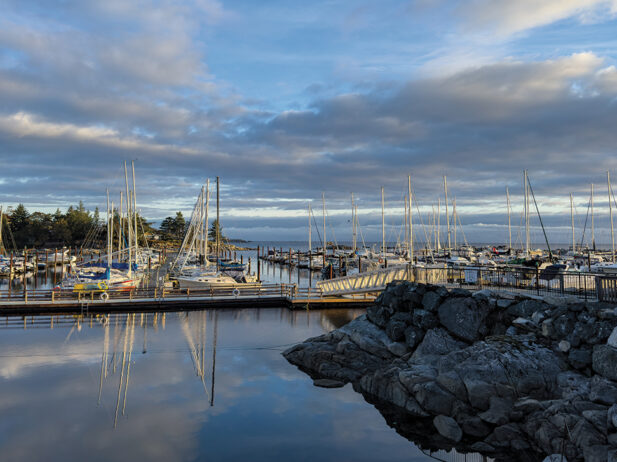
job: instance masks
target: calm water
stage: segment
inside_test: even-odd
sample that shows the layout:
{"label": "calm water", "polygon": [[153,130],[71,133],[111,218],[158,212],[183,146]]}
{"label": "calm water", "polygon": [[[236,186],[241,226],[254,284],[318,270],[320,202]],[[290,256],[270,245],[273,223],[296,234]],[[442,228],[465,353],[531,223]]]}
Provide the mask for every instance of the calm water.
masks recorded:
{"label": "calm water", "polygon": [[129,461],[260,460],[411,461],[428,459],[426,455],[388,426],[380,413],[349,386],[331,391],[315,387],[308,376],[289,364],[280,354],[287,346],[338,327],[362,312],[354,311],[293,312],[277,309],[225,310],[183,313],[119,315],[99,318],[55,317],[52,326],[50,317],[0,319],[0,460],[9,461],[125,460]]}

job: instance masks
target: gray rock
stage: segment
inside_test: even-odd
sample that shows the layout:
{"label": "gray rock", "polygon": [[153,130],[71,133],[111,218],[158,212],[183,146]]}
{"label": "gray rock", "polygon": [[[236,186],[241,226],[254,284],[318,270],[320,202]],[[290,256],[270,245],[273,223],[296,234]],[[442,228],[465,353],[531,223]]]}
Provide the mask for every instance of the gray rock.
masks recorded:
{"label": "gray rock", "polygon": [[478,338],[478,331],[489,312],[483,304],[478,304],[471,298],[459,297],[461,298],[450,298],[440,305],[438,312],[439,320],[446,329],[455,336],[468,342],[472,342]]}
{"label": "gray rock", "polygon": [[607,441],[609,445],[616,447],[617,445],[617,433],[609,433],[607,436]]}
{"label": "gray rock", "polygon": [[548,456],[541,462],[565,462],[562,454],[552,454]]}
{"label": "gray rock", "polygon": [[534,322],[530,320],[525,318],[520,317],[512,321],[512,325],[517,328],[521,329],[525,331],[533,332],[537,332],[540,328]]}
{"label": "gray rock", "polygon": [[527,318],[531,317],[534,312],[541,312],[546,309],[546,305],[540,301],[536,300],[528,299],[515,304],[508,307],[507,312],[510,315],[514,317],[522,317]]}
{"label": "gray rock", "polygon": [[617,380],[617,348],[607,345],[596,345],[593,350],[592,357],[592,367],[595,372],[613,381]]}
{"label": "gray rock", "polygon": [[459,420],[461,428],[465,434],[475,437],[482,438],[488,435],[491,431],[491,427],[483,421],[477,416],[462,416]]}
{"label": "gray rock", "polygon": [[463,433],[461,429],[457,423],[454,419],[448,416],[444,415],[438,415],[433,419],[433,423],[435,427],[440,434],[446,438],[455,442],[459,442],[462,438]]}
{"label": "gray rock", "polygon": [[463,382],[459,376],[455,371],[447,371],[438,375],[436,379],[437,383],[447,391],[454,395],[458,400],[465,401],[467,398],[467,391]]}
{"label": "gray rock", "polygon": [[377,299],[374,305],[369,306],[367,309],[367,318],[374,324],[382,328],[384,328],[389,320],[390,314],[383,306],[377,304]]}
{"label": "gray rock", "polygon": [[478,441],[478,442],[473,443],[470,447],[471,450],[475,452],[484,453],[489,453],[495,452],[495,448],[492,446],[482,441]]}
{"label": "gray rock", "polygon": [[445,329],[437,328],[426,332],[422,341],[418,346],[412,356],[412,358],[422,358],[422,357],[438,355],[439,356],[444,355],[456,350],[459,350],[468,346],[464,343],[454,339]]}
{"label": "gray rock", "polygon": [[[421,342],[424,335],[424,331],[416,326],[408,326],[405,330],[404,334],[405,338],[405,342],[409,348],[413,349]],[[591,362],[591,354],[589,354],[590,360]]]}
{"label": "gray rock", "polygon": [[598,430],[605,435],[607,432],[607,410],[583,410],[582,413],[583,417],[589,422]]}
{"label": "gray rock", "polygon": [[540,325],[542,321],[546,318],[546,316],[544,312],[536,311],[531,316],[531,320],[537,324]]}
{"label": "gray rock", "polygon": [[323,379],[318,379],[314,380],[313,384],[318,387],[327,388],[339,388],[344,386],[346,382],[344,382],[337,380],[322,378]]}
{"label": "gray rock", "polygon": [[561,352],[566,353],[570,350],[571,346],[569,342],[567,340],[563,340],[559,342],[558,347]]}
{"label": "gray rock", "polygon": [[583,452],[585,461],[588,462],[608,462],[608,453],[609,447],[605,445],[594,445],[592,446],[585,447]]}
{"label": "gray rock", "polygon": [[610,406],[617,403],[617,386],[612,382],[600,376],[593,376],[589,383],[590,387],[589,395],[589,399],[594,402],[604,404]]}
{"label": "gray rock", "polygon": [[617,327],[615,327],[609,337],[606,344],[612,347],[617,348]]}
{"label": "gray rock", "polygon": [[439,322],[435,314],[423,309],[416,309],[412,314],[412,321],[413,325],[423,330],[428,330],[434,328],[438,326]]}
{"label": "gray rock", "polygon": [[406,388],[410,392],[412,392],[416,384],[434,381],[437,376],[437,372],[435,368],[429,365],[421,364],[416,365],[410,365],[410,367],[399,372],[399,380]]}
{"label": "gray rock", "polygon": [[571,430],[571,437],[574,443],[579,447],[584,449],[593,446],[606,444],[606,438],[590,423],[586,419],[582,418],[574,426],[570,426]]}
{"label": "gray rock", "polygon": [[510,423],[495,428],[492,434],[487,437],[484,441],[493,446],[504,448],[511,447],[512,442],[524,440],[524,436],[522,434],[517,424]]}
{"label": "gray rock", "polygon": [[617,404],[613,404],[608,410],[607,415],[607,428],[612,430],[616,430],[617,428]]}
{"label": "gray rock", "polygon": [[568,356],[568,362],[576,369],[584,369],[592,365],[592,351],[588,348],[583,349],[570,349]]}
{"label": "gray rock", "polygon": [[513,408],[516,411],[520,411],[526,414],[530,414],[541,410],[545,408],[540,401],[534,399],[528,398],[523,398],[514,403]]}
{"label": "gray rock", "polygon": [[[392,317],[387,324],[385,330],[386,334],[391,341],[397,342],[405,340],[405,330],[407,325],[404,321],[397,320]],[[402,314],[401,312],[396,314]]]}
{"label": "gray rock", "polygon": [[609,449],[607,456],[607,458],[608,462],[617,462],[617,449]]}
{"label": "gray rock", "polygon": [[547,319],[542,322],[541,327],[542,334],[544,337],[553,338],[555,334],[554,324],[552,319]]}
{"label": "gray rock", "polygon": [[496,302],[497,307],[501,309],[505,309],[512,305],[513,303],[513,301],[508,299],[499,298]]}
{"label": "gray rock", "polygon": [[425,310],[429,312],[436,312],[441,302],[442,298],[438,293],[431,291],[425,293],[422,299],[422,305]]}
{"label": "gray rock", "polygon": [[451,412],[455,397],[444,390],[435,382],[427,382],[414,385],[415,398],[421,407],[426,411],[432,414],[440,414],[449,415]]}
{"label": "gray rock", "polygon": [[490,405],[488,410],[477,415],[485,422],[495,425],[505,425],[509,420],[510,413],[512,409],[512,402],[506,399],[495,397],[490,397]]}

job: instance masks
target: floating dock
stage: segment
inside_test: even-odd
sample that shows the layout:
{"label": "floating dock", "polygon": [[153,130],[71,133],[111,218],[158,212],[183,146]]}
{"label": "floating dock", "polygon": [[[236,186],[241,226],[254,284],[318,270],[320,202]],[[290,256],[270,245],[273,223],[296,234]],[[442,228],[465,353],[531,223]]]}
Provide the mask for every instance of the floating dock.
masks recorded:
{"label": "floating dock", "polygon": [[299,288],[293,284],[270,284],[256,287],[226,287],[207,289],[171,289],[145,288],[126,291],[115,290],[95,291],[47,290],[28,289],[21,291],[0,291],[0,315],[69,314],[110,313],[141,311],[156,312],[184,310],[239,308],[287,308],[291,310],[358,308],[367,308],[373,301],[375,296],[368,294],[358,297],[324,297],[317,289]]}

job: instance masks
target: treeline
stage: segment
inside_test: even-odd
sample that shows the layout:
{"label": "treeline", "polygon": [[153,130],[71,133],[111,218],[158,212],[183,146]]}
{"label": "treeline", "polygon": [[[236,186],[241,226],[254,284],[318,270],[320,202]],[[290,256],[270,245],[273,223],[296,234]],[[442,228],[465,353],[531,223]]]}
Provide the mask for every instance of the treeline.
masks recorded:
{"label": "treeline", "polygon": [[[107,228],[105,216],[101,217],[98,207],[93,211],[86,210],[81,200],[78,206],[70,206],[64,214],[58,209],[52,214],[37,211],[30,213],[23,204],[3,211],[2,220],[0,251],[20,250],[24,248],[40,248],[79,247],[84,246],[94,248],[106,246]],[[156,236],[165,241],[182,240],[189,225],[180,211],[173,217],[168,217],[163,220],[159,229],[155,228],[142,217],[138,215],[138,234],[140,246]],[[116,209],[113,220],[113,240],[115,248],[119,241],[124,241],[124,246],[128,245],[127,240],[128,233],[126,219],[122,219],[122,226]],[[209,240],[214,242],[218,233],[221,242],[227,241],[218,223],[215,219],[208,231]]]}
{"label": "treeline", "polygon": [[[89,247],[102,247],[106,245],[107,228],[105,219],[101,220],[99,209],[95,208],[93,212],[86,210],[81,200],[78,206],[70,206],[64,214],[58,209],[52,214],[37,211],[30,213],[22,203],[3,212],[1,250],[8,251],[34,247],[39,248],[48,247],[48,248],[68,246],[73,247],[79,247],[85,244]],[[155,232],[149,224],[139,216],[139,234]],[[115,212],[114,237],[121,233],[118,224],[118,216]]]}

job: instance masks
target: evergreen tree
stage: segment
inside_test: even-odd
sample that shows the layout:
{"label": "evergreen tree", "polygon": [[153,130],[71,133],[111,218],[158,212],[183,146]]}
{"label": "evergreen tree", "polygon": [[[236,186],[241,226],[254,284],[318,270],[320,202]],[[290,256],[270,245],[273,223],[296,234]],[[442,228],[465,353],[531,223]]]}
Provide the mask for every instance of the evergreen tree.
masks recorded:
{"label": "evergreen tree", "polygon": [[217,238],[217,233],[219,238],[219,242],[223,242],[227,239],[223,236],[222,228],[219,224],[218,220],[215,219],[212,223],[208,232],[208,237],[210,241],[215,242]]}

